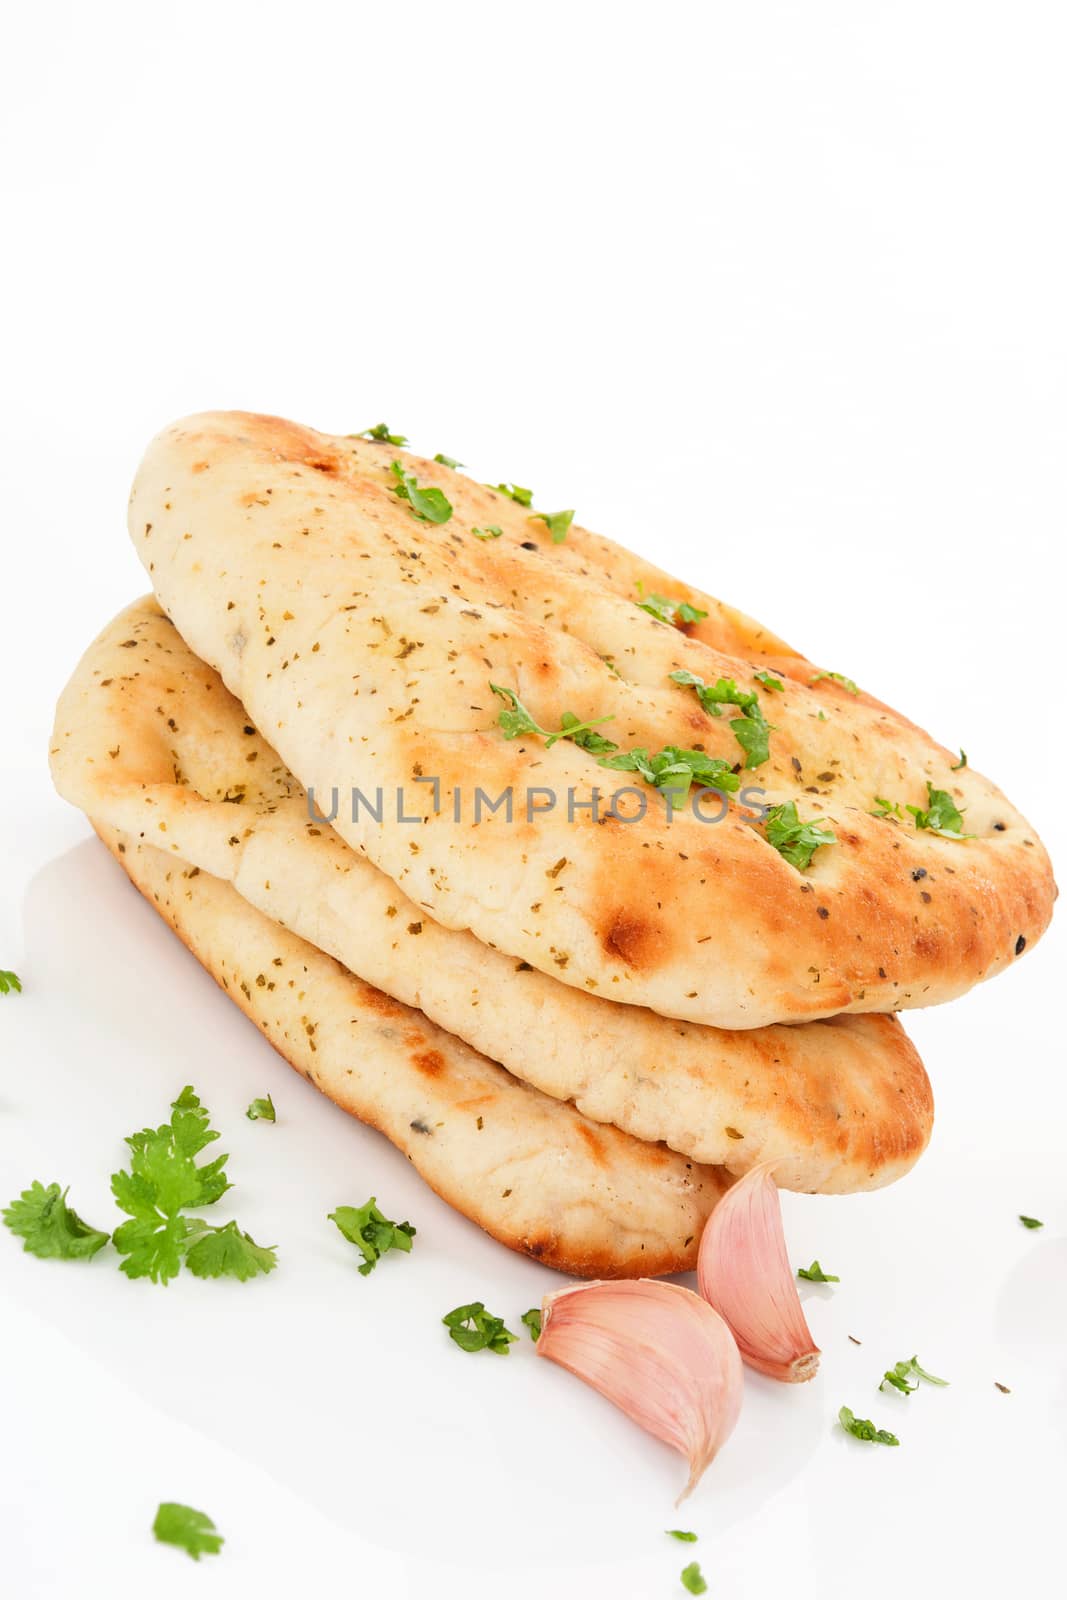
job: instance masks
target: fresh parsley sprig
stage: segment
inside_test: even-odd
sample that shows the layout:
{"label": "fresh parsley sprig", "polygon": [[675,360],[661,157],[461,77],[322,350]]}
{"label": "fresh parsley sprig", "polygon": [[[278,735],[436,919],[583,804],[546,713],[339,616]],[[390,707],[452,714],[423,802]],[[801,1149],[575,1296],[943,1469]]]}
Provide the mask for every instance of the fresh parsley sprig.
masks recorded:
{"label": "fresh parsley sprig", "polygon": [[[886,1392],[888,1386],[907,1396],[919,1388],[919,1379],[935,1386],[948,1387],[948,1381],[930,1374],[919,1365],[917,1357],[913,1356],[910,1360],[897,1362],[892,1369],[886,1371],[879,1387],[879,1391]],[[917,1380],[913,1383],[909,1381],[913,1376]]]}
{"label": "fresh parsley sprig", "polygon": [[806,871],[810,865],[815,850],[821,846],[837,842],[833,831],[811,822],[800,823],[795,802],[791,801],[768,808],[765,820],[765,838],[782,857],[799,870]]}
{"label": "fresh parsley sprig", "polygon": [[670,674],[671,681],[683,687],[692,687],[703,710],[709,715],[717,718],[721,716],[720,706],[727,704],[738,707],[742,714],[730,721],[731,730],[746,754],[745,766],[750,769],[758,766],[769,758],[769,735],[775,728],[765,720],[756,691],[741,690],[733,679],[720,678],[713,684],[708,684],[698,675],[686,670],[680,670]]}
{"label": "fresh parsley sprig", "polygon": [[435,486],[421,488],[414,474],[407,472],[400,460],[395,460],[391,463],[390,470],[394,478],[393,491],[398,497],[408,503],[413,514],[417,519],[440,525],[449,521],[453,512],[453,507],[441,489]]}
{"label": "fresh parsley sprig", "polygon": [[889,1446],[899,1446],[900,1441],[897,1436],[887,1430],[876,1428],[871,1420],[856,1418],[850,1408],[842,1406],[839,1412],[839,1422],[842,1429],[853,1437],[862,1441],[877,1443]]}
{"label": "fresh parsley sprig", "polygon": [[67,1189],[61,1191],[58,1182],[45,1186],[35,1181],[3,1211],[3,1221],[14,1234],[23,1240],[23,1250],[44,1259],[89,1260],[108,1242],[109,1233],[92,1228],[66,1203]]}
{"label": "fresh parsley sprig", "polygon": [[486,1349],[498,1354],[508,1355],[510,1344],[516,1342],[517,1336],[506,1328],[502,1319],[489,1314],[482,1302],[475,1302],[456,1308],[442,1318],[443,1324],[448,1328],[451,1339],[463,1350],[471,1353]]}
{"label": "fresh parsley sprig", "polygon": [[357,1270],[365,1277],[373,1271],[381,1257],[391,1249],[410,1253],[416,1230],[409,1222],[395,1223],[386,1217],[377,1207],[374,1196],[361,1207],[339,1206],[328,1216],[336,1225],[344,1237],[358,1248],[364,1259]]}
{"label": "fresh parsley sprig", "polygon": [[5,995],[9,993],[22,993],[22,982],[15,972],[0,968],[0,995]]}
{"label": "fresh parsley sprig", "polygon": [[196,1561],[203,1554],[218,1554],[225,1539],[217,1533],[215,1523],[207,1514],[179,1503],[164,1502],[159,1505],[152,1530],[157,1540],[183,1549]]}

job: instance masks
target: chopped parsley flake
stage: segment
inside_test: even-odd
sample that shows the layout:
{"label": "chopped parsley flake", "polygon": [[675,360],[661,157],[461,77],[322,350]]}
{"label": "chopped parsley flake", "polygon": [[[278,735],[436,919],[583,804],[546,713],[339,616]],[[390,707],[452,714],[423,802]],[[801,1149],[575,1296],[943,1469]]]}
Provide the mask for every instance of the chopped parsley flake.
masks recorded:
{"label": "chopped parsley flake", "polygon": [[924,810],[909,804],[905,809],[913,816],[917,830],[929,830],[943,838],[962,841],[976,836],[963,832],[963,815],[957,808],[951,796],[945,791],[936,789],[927,780],[928,809]]}
{"label": "chopped parsley flake", "polygon": [[693,783],[722,792],[733,792],[740,788],[740,777],[722,759],[709,757],[705,752],[667,746],[653,756],[644,746],[603,758],[599,764],[611,770],[635,772],[648,784],[671,793],[671,804],[678,804],[688,793]]}
{"label": "chopped parsley flake", "polygon": [[246,1117],[251,1121],[262,1120],[272,1123],[276,1123],[276,1114],[271,1095],[264,1098],[256,1098],[249,1105],[246,1111]]}
{"label": "chopped parsley flake", "polygon": [[572,713],[564,713],[558,730],[551,732],[540,727],[512,689],[490,683],[492,692],[509,703],[498,715],[498,724],[509,741],[526,733],[533,733],[545,739],[547,749],[562,739],[569,739],[583,748],[598,752],[609,749],[613,750],[618,747],[592,732],[597,726],[614,719],[610,715],[583,723]]}
{"label": "chopped parsley flake", "polygon": [[879,817],[894,816],[903,819],[904,814],[899,804],[880,796],[874,796],[875,805],[877,809],[869,814]]}
{"label": "chopped parsley flake", "polygon": [[218,1534],[213,1520],[204,1513],[179,1503],[165,1502],[159,1505],[152,1530],[157,1540],[184,1549],[193,1559],[198,1560],[202,1554],[218,1554],[224,1541],[224,1537]]}
{"label": "chopped parsley flake", "polygon": [[836,1283],[840,1282],[839,1276],[825,1273],[817,1259],[812,1262],[811,1267],[798,1269],[797,1275],[799,1279],[820,1283]]}
{"label": "chopped parsley flake", "polygon": [[508,483],[500,483],[493,485],[486,485],[494,490],[507,496],[521,506],[528,508],[532,506],[533,493],[531,489]]}
{"label": "chopped parsley flake", "polygon": [[665,1531],[668,1536],[678,1541],[687,1543],[698,1542],[698,1536],[694,1533],[690,1531],[673,1529]]}
{"label": "chopped parsley flake", "polygon": [[719,678],[715,684],[707,684],[701,677],[685,669],[669,674],[672,681],[681,686],[693,688],[703,710],[714,718],[721,716],[719,705],[728,704],[738,707],[742,714],[730,721],[731,730],[746,753],[745,767],[754,768],[769,758],[769,735],[773,728],[764,718],[756,692],[741,690],[733,679]]}
{"label": "chopped parsley flake", "polygon": [[0,969],[0,995],[5,995],[12,992],[22,993],[22,984],[20,979],[13,971]]}
{"label": "chopped parsley flake", "polygon": [[533,1308],[522,1314],[521,1319],[522,1324],[528,1329],[531,1339],[536,1343],[540,1337],[542,1325],[542,1312],[540,1308]]}
{"label": "chopped parsley flake", "polygon": [[91,1228],[66,1202],[67,1191],[54,1182],[46,1187],[36,1181],[3,1211],[3,1221],[14,1234],[23,1240],[23,1250],[44,1259],[88,1260],[108,1242],[110,1234]]}
{"label": "chopped parsley flake", "polygon": [[955,771],[962,770],[968,766],[968,760],[966,752],[961,748],[959,753],[960,758],[958,762],[952,765],[950,770]]}
{"label": "chopped parsley flake", "polygon": [[683,1569],[680,1575],[680,1580],[684,1589],[692,1595],[699,1595],[707,1592],[707,1584],[702,1574],[699,1563],[693,1561]]}
{"label": "chopped parsley flake", "polygon": [[[918,1362],[917,1357],[913,1356],[910,1360],[896,1363],[892,1369],[886,1371],[878,1389],[885,1393],[888,1385],[906,1396],[919,1388],[919,1380],[941,1387],[948,1386],[948,1382],[925,1371]],[[913,1384],[908,1380],[913,1377],[917,1380]]]}
{"label": "chopped parsley flake", "polygon": [[391,1221],[377,1208],[374,1196],[362,1207],[339,1206],[329,1216],[347,1240],[357,1246],[365,1260],[357,1269],[361,1275],[366,1276],[372,1272],[382,1255],[391,1250],[410,1252],[416,1229],[406,1221],[398,1224]]}
{"label": "chopped parsley flake", "polygon": [[565,541],[575,514],[573,508],[555,513],[534,513],[530,520],[542,520],[548,528],[553,544],[559,544]]}
{"label": "chopped parsley flake", "polygon": [[458,1307],[443,1317],[442,1322],[448,1328],[451,1339],[465,1352],[475,1352],[486,1349],[498,1354],[508,1354],[510,1344],[516,1341],[517,1336],[507,1330],[502,1319],[488,1313],[483,1303],[475,1302]]}
{"label": "chopped parsley flake", "polygon": [[432,458],[436,463],[445,465],[447,467],[454,470],[460,468],[463,464],[443,453],[438,453]]}
{"label": "chopped parsley flake", "polygon": [[836,842],[836,835],[829,829],[820,827],[812,822],[800,823],[795,802],[791,801],[785,804],[770,807],[765,818],[765,838],[785,859],[800,871],[808,870],[815,850],[821,846]]}
{"label": "chopped parsley flake", "polygon": [[503,536],[503,529],[496,525],[488,525],[484,528],[479,528],[475,527],[471,529],[472,535],[479,540],[486,541],[498,539]]}
{"label": "chopped parsley flake", "polygon": [[435,486],[421,488],[413,474],[407,472],[400,461],[394,459],[390,468],[395,480],[392,491],[401,499],[407,501],[413,514],[417,519],[440,525],[448,522],[452,516],[453,508],[441,489]]}
{"label": "chopped parsley flake", "polygon": [[850,1408],[842,1406],[839,1412],[839,1423],[843,1430],[859,1440],[891,1446],[899,1446],[899,1438],[887,1430],[876,1429],[870,1420],[856,1418]]}
{"label": "chopped parsley flake", "polygon": [[636,603],[640,608],[660,621],[672,626],[696,623],[706,618],[708,613],[685,602],[676,601],[655,593],[644,594],[642,585],[639,580],[637,587],[639,597]]}
{"label": "chopped parsley flake", "polygon": [[810,681],[809,686],[813,686],[820,681],[825,679],[834,681],[846,689],[849,694],[856,695],[860,693],[858,686],[852,679],[842,674],[835,672],[820,671]]}
{"label": "chopped parsley flake", "polygon": [[353,437],[387,443],[398,448],[404,448],[408,443],[408,437],[398,434],[393,434],[386,423],[379,423],[365,430]]}
{"label": "chopped parsley flake", "polygon": [[754,675],[755,679],[771,692],[784,692],[784,682],[768,671],[755,671]]}
{"label": "chopped parsley flake", "polygon": [[1029,1230],[1041,1229],[1045,1224],[1038,1219],[1020,1214],[1018,1219],[1024,1227]]}

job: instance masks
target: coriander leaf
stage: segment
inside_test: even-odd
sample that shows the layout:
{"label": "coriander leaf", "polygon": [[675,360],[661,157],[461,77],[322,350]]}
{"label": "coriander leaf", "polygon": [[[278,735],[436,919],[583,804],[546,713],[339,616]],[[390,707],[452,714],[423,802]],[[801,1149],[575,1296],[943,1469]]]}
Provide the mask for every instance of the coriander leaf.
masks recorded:
{"label": "coriander leaf", "polygon": [[510,1344],[516,1341],[516,1336],[506,1328],[502,1319],[487,1313],[483,1303],[476,1302],[458,1307],[442,1318],[443,1324],[448,1327],[451,1339],[463,1350],[471,1353],[487,1349],[499,1354],[508,1354]]}
{"label": "coriander leaf", "polygon": [[824,679],[829,679],[841,685],[852,695],[858,695],[860,691],[856,683],[850,678],[842,674],[835,672],[819,671],[810,682],[809,687]]}
{"label": "coriander leaf", "polygon": [[23,1240],[23,1250],[44,1259],[81,1260],[89,1259],[107,1243],[110,1234],[91,1228],[66,1202],[67,1189],[61,1192],[57,1182],[45,1187],[35,1181],[3,1211],[3,1220],[15,1235]]}
{"label": "coriander leaf", "polygon": [[532,505],[533,491],[513,484],[499,483],[487,486],[509,497],[518,504],[528,508]]}
{"label": "coriander leaf", "polygon": [[178,1503],[164,1502],[159,1505],[152,1530],[157,1540],[184,1549],[194,1560],[199,1560],[201,1554],[218,1554],[225,1539],[217,1533],[213,1520],[204,1513]]}
{"label": "coriander leaf", "polygon": [[951,766],[950,770],[955,771],[965,769],[968,764],[968,760],[966,752],[961,748],[959,752],[960,758],[959,762]]}
{"label": "coriander leaf", "polygon": [[272,1123],[276,1123],[276,1114],[270,1094],[264,1098],[256,1098],[249,1105],[246,1111],[246,1116],[250,1121],[262,1120]]}
{"label": "coriander leaf", "polygon": [[606,747],[608,741],[601,741],[600,745],[585,742],[581,737],[599,725],[614,719],[610,715],[587,722],[580,721],[571,713],[564,713],[560,729],[554,732],[541,728],[527,709],[523,706],[514,690],[490,683],[491,692],[508,702],[507,707],[499,713],[498,723],[506,738],[510,740],[526,733],[535,733],[546,740],[546,748],[550,748],[561,739],[569,739],[584,748],[593,749]]}
{"label": "coriander leaf", "polygon": [[463,464],[443,453],[437,453],[432,459],[437,463],[442,464],[451,469],[459,469]]}
{"label": "coriander leaf", "polygon": [[0,994],[5,995],[11,992],[22,993],[22,983],[18,976],[12,971],[0,968]]}
{"label": "coriander leaf", "polygon": [[688,624],[697,622],[706,618],[708,613],[683,602],[675,601],[655,593],[644,594],[642,584],[638,580],[637,587],[639,597],[636,603],[640,608],[657,619],[669,625]]}
{"label": "coriander leaf", "polygon": [[772,726],[765,721],[756,706],[745,715],[731,720],[731,730],[746,753],[746,768],[752,768],[759,766],[769,758],[769,736]]}
{"label": "coriander leaf", "polygon": [[574,510],[570,509],[551,514],[543,513],[535,513],[530,520],[540,520],[544,522],[549,531],[554,545],[564,542],[574,517]]}
{"label": "coriander leaf", "polygon": [[1030,1230],[1039,1229],[1043,1227],[1044,1223],[1038,1219],[1020,1214],[1019,1219],[1023,1226]]}
{"label": "coriander leaf", "polygon": [[899,1439],[895,1435],[885,1430],[875,1428],[870,1420],[856,1418],[850,1408],[842,1406],[839,1412],[839,1422],[843,1430],[860,1440],[891,1446],[899,1446]]}
{"label": "coriander leaf", "polygon": [[[582,724],[573,713],[565,712],[561,718],[561,732],[559,737],[567,738],[581,748],[596,754],[600,754],[617,750],[618,746],[613,742],[596,733],[592,724]],[[607,718],[600,720],[611,720]]]}
{"label": "coriander leaf", "polygon": [[476,538],[483,541],[494,540],[501,537],[503,533],[503,529],[496,525],[488,525],[483,529],[475,527],[471,529],[472,535]]}
{"label": "coriander leaf", "polygon": [[693,688],[703,711],[716,718],[722,715],[718,708],[721,704],[731,704],[741,709],[743,714],[731,720],[731,730],[746,753],[746,768],[754,768],[769,759],[769,735],[773,728],[764,718],[756,692],[739,689],[734,679],[720,678],[713,684],[708,684],[699,676],[687,670],[670,673],[670,680],[681,686]]}
{"label": "coriander leaf", "polygon": [[823,845],[836,842],[836,834],[811,822],[803,823],[799,821],[795,801],[769,808],[765,820],[765,838],[788,862],[801,871],[807,870],[816,849]]}
{"label": "coriander leaf", "polygon": [[754,677],[770,691],[775,692],[784,692],[784,683],[778,678],[768,671],[758,671],[754,673]]}
{"label": "coriander leaf", "polygon": [[372,427],[364,430],[352,437],[367,439],[380,442],[385,442],[397,448],[402,448],[407,445],[409,439],[405,436],[391,433],[386,423],[378,423]]}
{"label": "coriander leaf", "polygon": [[195,1276],[203,1278],[233,1277],[243,1282],[260,1274],[269,1273],[276,1265],[276,1247],[260,1247],[232,1221],[219,1227],[192,1223],[190,1231],[198,1226],[203,1230],[186,1249],[185,1263]]}
{"label": "coriander leaf", "polygon": [[810,1267],[798,1269],[797,1275],[799,1279],[821,1283],[835,1283],[840,1282],[840,1276],[825,1274],[817,1258],[812,1263]]}
{"label": "coriander leaf", "polygon": [[878,809],[869,814],[880,817],[886,817],[892,815],[902,819],[904,815],[898,803],[879,796],[875,796],[875,805]]}
{"label": "coriander leaf", "polygon": [[671,1537],[680,1542],[698,1542],[698,1537],[694,1532],[674,1529],[669,1530],[665,1530],[667,1536]]}
{"label": "coriander leaf", "polygon": [[542,1324],[542,1312],[540,1308],[533,1308],[522,1314],[520,1321],[527,1327],[532,1341],[536,1343],[540,1336]]}
{"label": "coriander leaf", "polygon": [[396,481],[393,486],[393,491],[399,498],[408,502],[413,514],[417,519],[440,525],[449,521],[454,509],[442,491],[435,486],[420,488],[414,474],[408,473],[399,460],[393,460],[390,469]]}
{"label": "coriander leaf", "polygon": [[672,804],[684,799],[693,783],[722,792],[735,792],[740,786],[740,779],[723,760],[707,756],[705,752],[668,746],[653,756],[643,746],[600,760],[599,765],[612,770],[636,772],[651,786],[671,792]]}
{"label": "coriander leaf", "polygon": [[684,1568],[680,1575],[681,1584],[690,1594],[697,1595],[707,1593],[707,1584],[702,1574],[699,1563],[693,1562]]}
{"label": "coriander leaf", "polygon": [[333,1220],[344,1237],[359,1249],[365,1260],[357,1269],[361,1275],[366,1276],[373,1270],[381,1256],[394,1249],[410,1253],[416,1229],[407,1222],[396,1224],[389,1219],[377,1208],[374,1196],[362,1207],[340,1206],[328,1216],[328,1220]]}
{"label": "coriander leaf", "polygon": [[[188,1231],[186,1219],[181,1214],[156,1221],[149,1219],[133,1219],[120,1225],[114,1232],[113,1243],[124,1259],[119,1268],[131,1279],[146,1277],[165,1285],[180,1272]],[[113,1190],[121,1207],[123,1201],[113,1184]]]}
{"label": "coriander leaf", "polygon": [[908,804],[906,810],[913,816],[917,830],[929,830],[944,838],[962,841],[976,836],[962,832],[963,816],[948,793],[934,788],[928,779],[927,783],[928,803],[927,811]]}

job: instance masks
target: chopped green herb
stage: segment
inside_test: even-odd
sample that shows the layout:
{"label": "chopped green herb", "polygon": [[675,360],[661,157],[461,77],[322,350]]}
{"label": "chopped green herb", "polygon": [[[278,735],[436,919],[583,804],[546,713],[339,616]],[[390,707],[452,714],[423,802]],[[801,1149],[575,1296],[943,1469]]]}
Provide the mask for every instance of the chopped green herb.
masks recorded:
{"label": "chopped green herb", "polygon": [[1023,1226],[1030,1230],[1040,1229],[1044,1226],[1044,1222],[1032,1217],[1026,1216],[1020,1214],[1019,1219]]}
{"label": "chopped green herb", "polygon": [[784,683],[778,678],[768,671],[758,671],[754,673],[754,677],[770,691],[775,692],[784,692]]}
{"label": "chopped green herb", "polygon": [[601,759],[599,765],[612,770],[636,772],[646,783],[669,793],[671,805],[676,805],[684,800],[693,784],[723,792],[735,792],[740,786],[740,778],[723,760],[707,756],[705,752],[668,746],[653,756],[644,746]]}
{"label": "chopped green herb", "polygon": [[[919,1379],[937,1386],[948,1386],[948,1380],[941,1379],[925,1371],[919,1364],[917,1358],[913,1356],[910,1360],[896,1363],[892,1369],[886,1371],[878,1388],[885,1393],[887,1385],[906,1395],[916,1390],[919,1386]],[[915,1383],[908,1382],[911,1377],[916,1379]]]}
{"label": "chopped green herb", "polygon": [[835,672],[819,671],[810,682],[809,686],[814,686],[818,681],[826,679],[831,680],[841,685],[852,695],[858,695],[860,691],[856,683],[850,678],[842,674]]}
{"label": "chopped green herb", "polygon": [[694,1532],[674,1529],[664,1531],[668,1536],[680,1542],[698,1542],[698,1537]]}
{"label": "chopped green herb", "polygon": [[552,514],[542,513],[534,513],[530,520],[541,520],[546,524],[554,544],[558,544],[565,541],[575,514],[573,508]]}
{"label": "chopped green herb", "polygon": [[443,453],[437,453],[432,459],[437,463],[442,464],[451,469],[459,469],[463,464]]}
{"label": "chopped green herb", "polygon": [[393,492],[401,499],[407,501],[413,514],[417,519],[440,525],[449,521],[452,515],[453,508],[441,489],[435,486],[420,488],[414,475],[406,471],[400,461],[394,459],[390,469],[396,481],[393,486]]}
{"label": "chopped green herb", "polygon": [[521,1319],[522,1324],[527,1327],[532,1340],[536,1343],[540,1337],[542,1325],[542,1312],[540,1308],[533,1308],[522,1314]]}
{"label": "chopped green herb", "polygon": [[963,816],[947,791],[935,789],[927,780],[928,810],[909,805],[905,809],[913,816],[917,830],[929,830],[946,839],[963,840],[976,836],[962,832]]}
{"label": "chopped green herb", "polygon": [[[173,1104],[170,1122],[129,1135],[126,1141],[132,1152],[129,1169],[112,1174],[111,1185],[115,1199],[132,1220],[122,1223],[112,1236],[116,1248],[124,1258],[120,1269],[131,1278],[146,1277],[165,1284],[177,1275],[188,1252],[190,1269],[200,1276],[234,1275],[242,1280],[274,1268],[274,1248],[260,1248],[232,1222],[219,1228],[185,1216],[184,1211],[215,1203],[231,1186],[223,1172],[227,1155],[197,1166],[194,1157],[220,1135],[209,1127],[209,1115],[190,1085],[185,1087]],[[211,1235],[226,1235],[219,1243],[207,1243]]]}
{"label": "chopped green herb", "polygon": [[249,1105],[246,1111],[246,1116],[250,1121],[262,1120],[272,1123],[276,1123],[276,1114],[271,1095],[264,1098],[256,1098]]}
{"label": "chopped green herb", "polygon": [[363,438],[379,442],[385,442],[397,448],[404,448],[408,442],[408,437],[390,432],[388,425],[384,423],[378,423],[372,427],[364,430],[352,437]]}
{"label": "chopped green herb", "polygon": [[799,822],[795,801],[769,808],[765,821],[765,838],[791,865],[804,872],[809,867],[815,850],[821,846],[836,842],[836,835],[830,830],[809,822]]}
{"label": "chopped green herb", "polygon": [[873,1442],[891,1446],[899,1446],[899,1438],[886,1430],[876,1429],[870,1420],[856,1418],[850,1408],[842,1406],[839,1412],[839,1421],[842,1428],[854,1437],[865,1442]]}
{"label": "chopped green herb", "polygon": [[869,814],[880,817],[895,816],[902,819],[904,814],[898,803],[879,796],[875,796],[875,805],[877,809]]}
{"label": "chopped green herb", "polygon": [[503,536],[503,529],[496,525],[488,525],[484,528],[479,528],[475,527],[471,529],[473,536],[478,539],[484,541],[494,540]]}
{"label": "chopped green herb", "polygon": [[67,1190],[61,1191],[57,1182],[46,1187],[36,1181],[3,1211],[3,1220],[15,1235],[23,1240],[23,1250],[44,1259],[88,1260],[107,1243],[110,1234],[91,1228],[66,1202]]}
{"label": "chopped green herb", "polygon": [[812,1263],[810,1267],[798,1269],[797,1275],[799,1279],[821,1283],[837,1283],[841,1281],[838,1275],[825,1274],[817,1258]]}
{"label": "chopped green herb", "polygon": [[507,496],[520,505],[528,508],[532,505],[533,493],[531,489],[521,487],[514,484],[500,483],[487,486]]}
{"label": "chopped green herb", "polygon": [[457,1308],[443,1317],[442,1322],[449,1330],[450,1337],[465,1352],[474,1352],[486,1349],[499,1354],[507,1354],[511,1343],[516,1341],[517,1336],[507,1330],[502,1319],[487,1313],[483,1303],[475,1302]]}
{"label": "chopped green herb", "polygon": [[769,735],[773,728],[764,718],[756,692],[741,690],[733,679],[719,678],[715,684],[707,684],[700,676],[686,670],[670,673],[671,680],[681,686],[693,688],[702,707],[706,713],[716,718],[722,715],[718,707],[723,704],[736,705],[742,712],[741,716],[731,719],[731,730],[746,753],[746,768],[754,768],[769,758]]}
{"label": "chopped green herb", "polygon": [[596,735],[597,743],[584,741],[583,737],[596,727],[614,718],[610,715],[587,722],[581,722],[571,713],[564,713],[559,730],[551,732],[540,727],[530,713],[522,704],[514,690],[490,683],[492,692],[509,703],[499,714],[498,724],[508,740],[533,732],[546,740],[546,748],[550,748],[561,739],[569,739],[584,748],[613,749],[618,747]]}
{"label": "chopped green herb", "polygon": [[961,748],[959,752],[960,759],[957,763],[952,765],[950,770],[955,771],[961,770],[967,767],[968,761],[966,752]]}
{"label": "chopped green herb", "polygon": [[377,1208],[374,1196],[362,1207],[340,1206],[328,1216],[328,1220],[333,1220],[345,1238],[359,1249],[365,1260],[357,1269],[361,1275],[369,1275],[382,1255],[394,1249],[410,1253],[416,1229],[407,1222],[396,1224],[389,1219]]}
{"label": "chopped green herb", "polygon": [[204,1513],[178,1503],[164,1502],[159,1505],[152,1530],[157,1540],[184,1549],[193,1559],[198,1560],[202,1554],[218,1554],[224,1541],[224,1537],[218,1534],[213,1520]]}
{"label": "chopped green herb", "polygon": [[693,1562],[684,1568],[680,1575],[681,1584],[690,1594],[697,1595],[707,1593],[707,1584],[702,1574],[699,1563]]}
{"label": "chopped green herb", "polygon": [[0,969],[0,995],[5,995],[11,992],[22,993],[22,984],[20,979],[13,971]]}
{"label": "chopped green herb", "polygon": [[642,584],[638,580],[637,587],[638,595],[637,606],[649,614],[668,625],[689,624],[698,622],[706,618],[708,613],[683,602],[675,601],[655,593],[644,594]]}

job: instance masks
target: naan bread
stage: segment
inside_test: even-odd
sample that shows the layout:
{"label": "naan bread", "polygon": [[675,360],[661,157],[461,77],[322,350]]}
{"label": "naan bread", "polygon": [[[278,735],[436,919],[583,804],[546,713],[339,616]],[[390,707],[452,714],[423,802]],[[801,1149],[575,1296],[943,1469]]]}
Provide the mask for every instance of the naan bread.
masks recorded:
{"label": "naan bread", "polygon": [[501,1242],[567,1274],[584,1277],[660,1275],[692,1268],[702,1226],[730,1180],[723,1174],[589,1121],[571,1107],[541,1095],[413,1011],[362,982],[328,957],[252,909],[230,886],[177,859],[94,821],[100,836],[137,887],[222,987],[286,1060],[346,1111],[384,1133],[442,1198]]}
{"label": "naan bread", "polygon": [[662,1141],[694,1160],[742,1173],[761,1160],[786,1158],[777,1181],[797,1189],[840,1192],[877,1187],[903,1174],[924,1149],[933,1124],[930,1087],[921,1063],[896,1019],[874,1015],[734,1032],[681,1023],[567,987],[461,931],[444,928],[329,828],[309,821],[307,797],[215,673],[194,655],[151,598],[122,612],[91,646],[59,703],[51,762],[59,792],[87,813],[231,882],[248,902],[392,996],[412,1006],[539,1089],[648,1142]]}
{"label": "naan bread", "polygon": [[[196,653],[216,668],[291,769],[322,801],[336,787],[346,799],[334,824],[422,909],[576,988],[701,1023],[737,1029],[853,1011],[883,1011],[947,1000],[1011,962],[1048,924],[1054,892],[1048,859],[1029,825],[993,785],[890,709],[825,677],[747,620],[572,526],[562,546],[512,500],[392,446],[326,436],[275,417],[211,412],[170,426],[151,445],[132,489],[129,528],[162,605]],[[503,737],[491,683],[515,690],[543,728],[558,728],[563,713],[615,719],[605,730],[622,747],[697,746],[732,763],[742,755],[730,718],[706,715],[693,692],[670,681],[676,669],[758,690],[772,732],[769,760],[742,775],[774,804],[795,800],[801,819],[831,826],[836,836],[802,872],[782,858],[737,804],[714,826],[683,812],[670,820],[657,792],[629,774],[609,773],[573,742]],[[910,818],[874,818],[875,796],[925,808],[928,781],[954,795],[975,838],[959,843],[916,828]],[[662,591],[711,613],[687,634],[648,615],[625,590],[640,570]],[[395,492],[394,457],[422,484],[443,487],[455,513],[440,527],[419,519]],[[568,788],[581,804],[630,780],[649,809],[640,821],[566,810]],[[402,797],[409,824],[387,803],[382,824],[346,806],[353,785]],[[517,814],[471,819],[474,786],[494,797],[511,788]],[[526,822],[527,789],[559,794],[555,811]],[[782,667],[784,691],[765,690],[753,675],[769,663]],[[463,820],[451,820],[455,791],[463,790]],[[497,540],[472,536],[492,524],[504,530]]]}

